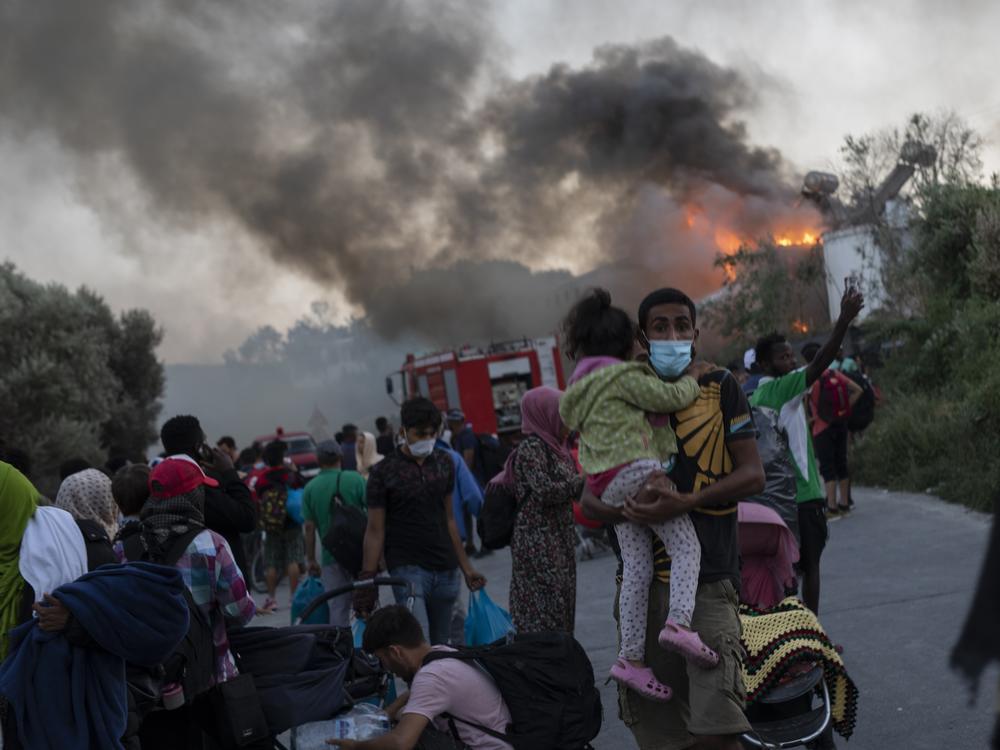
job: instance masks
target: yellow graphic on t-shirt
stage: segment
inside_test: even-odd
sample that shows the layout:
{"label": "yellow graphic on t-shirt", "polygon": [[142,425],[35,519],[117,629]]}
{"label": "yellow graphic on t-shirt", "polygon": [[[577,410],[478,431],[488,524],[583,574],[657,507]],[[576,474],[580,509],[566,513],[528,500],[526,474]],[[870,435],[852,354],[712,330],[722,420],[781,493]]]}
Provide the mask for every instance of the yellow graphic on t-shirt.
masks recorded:
{"label": "yellow graphic on t-shirt", "polygon": [[[732,460],[726,444],[726,433],[721,402],[721,387],[719,382],[702,383],[700,396],[692,405],[674,414],[675,428],[679,449],[699,467],[690,490],[694,492],[714,483],[732,471],[733,467]],[[670,559],[661,541],[656,537],[653,546],[655,578],[669,584],[670,572]],[[731,503],[723,506],[697,509],[692,513],[714,516],[727,516],[737,512],[737,503]]]}
{"label": "yellow graphic on t-shirt", "polygon": [[703,386],[697,400],[689,407],[674,414],[677,421],[676,434],[686,456],[696,461],[701,473],[706,474],[704,484],[710,484],[732,471],[732,462],[725,443],[725,433],[721,403],[721,390],[718,383],[710,383]]}

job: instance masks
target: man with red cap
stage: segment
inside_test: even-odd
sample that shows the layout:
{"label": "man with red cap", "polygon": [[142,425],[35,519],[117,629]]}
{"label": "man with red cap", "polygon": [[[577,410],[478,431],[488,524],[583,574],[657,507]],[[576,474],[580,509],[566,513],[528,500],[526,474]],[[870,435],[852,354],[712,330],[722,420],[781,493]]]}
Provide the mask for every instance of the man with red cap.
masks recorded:
{"label": "man with red cap", "polygon": [[[238,673],[229,645],[226,623],[244,627],[255,616],[256,608],[229,545],[221,535],[206,528],[204,517],[205,489],[217,487],[218,481],[206,475],[196,461],[186,456],[173,456],[160,462],[149,475],[150,497],[143,506],[135,530],[116,544],[116,552],[120,559],[132,561],[141,559],[156,562],[165,561],[177,544],[190,539],[174,565],[179,569],[196,605],[203,611],[211,624],[215,651],[214,673],[216,684],[233,679]],[[176,711],[150,713],[143,724],[141,738],[142,748],[185,747],[184,741],[176,735],[187,731]]]}

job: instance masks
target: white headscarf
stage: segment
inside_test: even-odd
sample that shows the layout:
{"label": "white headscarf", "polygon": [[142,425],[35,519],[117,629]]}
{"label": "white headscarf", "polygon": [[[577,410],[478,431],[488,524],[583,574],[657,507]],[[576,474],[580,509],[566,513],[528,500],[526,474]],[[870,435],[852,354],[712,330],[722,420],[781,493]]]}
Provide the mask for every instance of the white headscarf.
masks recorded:
{"label": "white headscarf", "polygon": [[357,470],[363,477],[368,478],[370,470],[373,466],[382,461],[384,457],[377,452],[375,436],[371,433],[367,432],[363,432],[364,440],[364,450],[361,449],[361,440],[357,441],[356,446],[356,458]]}
{"label": "white headscarf", "polygon": [[22,577],[33,589],[36,601],[41,601],[44,594],[51,593],[62,585],[72,582],[87,572],[87,558],[83,536],[73,517],[66,511],[53,507],[38,507],[34,515],[27,524],[21,544],[19,566]]}

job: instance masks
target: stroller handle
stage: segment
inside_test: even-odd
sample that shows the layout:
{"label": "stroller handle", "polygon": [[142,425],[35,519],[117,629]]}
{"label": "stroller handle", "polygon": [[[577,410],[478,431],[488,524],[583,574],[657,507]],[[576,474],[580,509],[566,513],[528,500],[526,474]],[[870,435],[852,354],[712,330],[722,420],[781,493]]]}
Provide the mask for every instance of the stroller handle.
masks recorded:
{"label": "stroller handle", "polygon": [[334,598],[351,592],[358,589],[389,587],[401,587],[406,589],[409,607],[412,611],[415,593],[413,584],[405,578],[384,576],[361,580],[357,580],[349,584],[327,591],[313,599],[299,615],[292,625],[299,625],[325,603]]}
{"label": "stroller handle", "polygon": [[768,743],[763,740],[753,732],[742,734],[743,743],[755,748],[760,748],[764,750],[782,750],[786,748],[799,747],[807,744],[819,738],[829,726],[832,719],[832,706],[828,688],[825,679],[821,679],[819,683],[822,689],[822,696],[824,707],[823,722],[819,729],[804,737],[776,744]]}

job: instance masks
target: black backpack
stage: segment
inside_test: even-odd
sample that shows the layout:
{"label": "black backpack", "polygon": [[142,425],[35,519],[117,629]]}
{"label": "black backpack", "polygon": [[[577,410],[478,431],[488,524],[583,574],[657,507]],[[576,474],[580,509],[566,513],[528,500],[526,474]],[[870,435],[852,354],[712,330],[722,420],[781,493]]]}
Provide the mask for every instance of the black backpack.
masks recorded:
{"label": "black backpack", "polygon": [[854,404],[847,422],[849,432],[860,432],[866,429],[874,419],[876,403],[876,396],[874,388],[869,378],[860,372],[843,373],[848,376],[863,389],[863,393]]}
{"label": "black backpack", "polygon": [[483,647],[461,649],[457,651],[433,651],[425,657],[424,664],[448,658],[476,663],[489,674],[497,686],[511,714],[512,722],[506,733],[497,732],[463,716],[444,715],[452,724],[452,733],[458,736],[453,722],[463,723],[511,744],[517,750],[581,750],[588,748],[601,729],[603,716],[600,694],[595,686],[592,665],[581,645],[567,633],[551,633],[517,634],[512,641],[502,641]]}
{"label": "black backpack", "polygon": [[477,529],[484,548],[491,550],[499,550],[511,544],[518,508],[513,486],[501,484],[489,484],[486,489],[483,502],[477,522]]}
{"label": "black backpack", "polygon": [[352,577],[357,578],[363,566],[363,556],[364,540],[367,524],[367,517],[362,511],[346,503],[340,494],[341,472],[337,477],[337,482],[331,502],[330,514],[331,518],[330,527],[321,540],[323,546]]}
{"label": "black backpack", "polygon": [[[160,699],[160,688],[171,683],[181,684],[186,703],[190,704],[196,697],[209,690],[215,683],[215,652],[212,625],[205,613],[195,601],[186,585],[183,592],[189,609],[189,627],[187,633],[169,657],[159,666],[151,670],[129,665],[127,678],[141,714],[146,713],[158,704]],[[170,567],[174,566],[203,528],[194,528],[176,539],[167,553],[153,560],[141,542],[141,524],[133,524],[126,527],[122,536],[124,556],[130,562],[145,560]]]}
{"label": "black backpack", "polygon": [[[499,550],[511,544],[518,508],[518,504],[514,486],[500,483],[489,483],[486,487],[482,506],[477,520],[477,530],[483,546],[490,550]],[[516,462],[516,448],[514,454]]]}
{"label": "black backpack", "polygon": [[504,446],[494,435],[480,434],[476,436],[478,447],[479,457],[478,455],[479,468],[482,474],[481,479],[482,483],[488,483],[496,476],[503,471],[506,461],[511,452],[511,448]]}
{"label": "black backpack", "polygon": [[113,546],[103,526],[95,521],[86,519],[76,519],[76,523],[83,536],[87,560],[87,571],[93,571],[104,565],[116,565],[118,561],[114,553]]}

